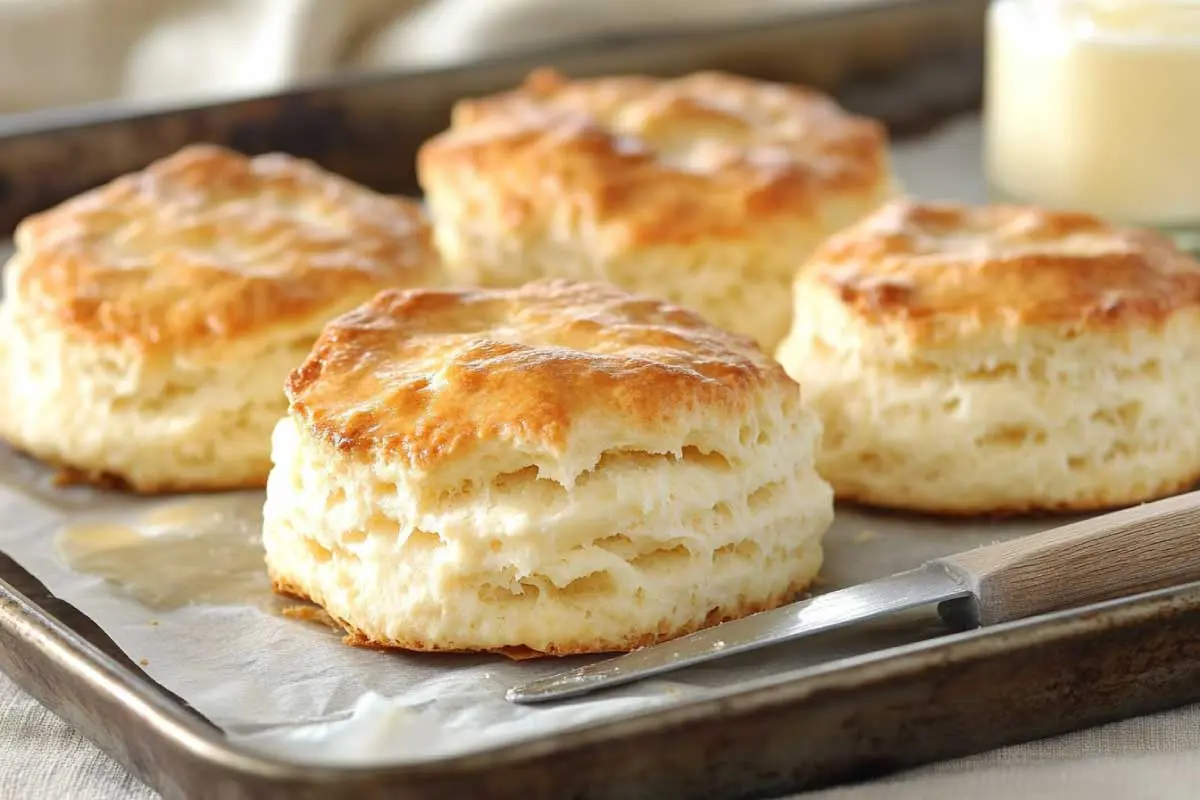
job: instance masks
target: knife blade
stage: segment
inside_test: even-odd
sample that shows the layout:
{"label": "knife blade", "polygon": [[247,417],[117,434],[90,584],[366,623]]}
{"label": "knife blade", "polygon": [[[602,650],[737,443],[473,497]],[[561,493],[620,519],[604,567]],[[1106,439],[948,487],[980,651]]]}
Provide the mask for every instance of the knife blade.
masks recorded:
{"label": "knife blade", "polygon": [[691,666],[836,629],[900,611],[936,604],[943,618],[960,628],[990,625],[1200,579],[1200,492],[1193,492],[930,561],[919,568],[839,590],[708,628],[682,637],[511,688],[505,695],[510,702],[528,704],[567,699]]}

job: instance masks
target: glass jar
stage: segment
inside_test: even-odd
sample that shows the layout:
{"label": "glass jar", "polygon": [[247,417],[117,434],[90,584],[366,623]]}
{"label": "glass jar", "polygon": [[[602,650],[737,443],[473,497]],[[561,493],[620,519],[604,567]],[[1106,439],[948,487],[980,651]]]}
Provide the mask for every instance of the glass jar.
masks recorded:
{"label": "glass jar", "polygon": [[1200,251],[1200,0],[995,0],[989,9],[985,95],[985,171],[996,199],[1093,212],[1118,222],[1162,228],[1189,250]]}

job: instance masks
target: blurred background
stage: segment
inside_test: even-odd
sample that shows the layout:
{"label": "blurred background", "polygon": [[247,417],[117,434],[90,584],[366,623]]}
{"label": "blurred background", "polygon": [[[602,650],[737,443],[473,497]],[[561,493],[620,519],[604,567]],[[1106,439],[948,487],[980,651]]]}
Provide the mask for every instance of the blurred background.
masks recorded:
{"label": "blurred background", "polygon": [[[306,158],[384,193],[419,193],[411,154],[429,137],[444,129],[455,100],[510,89],[535,67],[551,65],[574,77],[635,72],[668,75],[716,68],[767,79],[812,85],[833,94],[848,110],[878,118],[890,128],[894,140],[931,131],[949,118],[978,110],[982,87],[984,13],[989,0],[0,0],[0,228],[10,230],[24,217],[197,141],[217,142],[249,154],[280,150]],[[313,91],[277,92],[353,75],[382,75]],[[977,159],[977,134],[968,143]]]}
{"label": "blurred background", "polygon": [[481,58],[649,30],[706,27],[787,13],[800,7],[848,5],[855,0],[0,0],[0,114],[120,99],[133,104],[239,96],[269,91],[339,73],[458,64]]}

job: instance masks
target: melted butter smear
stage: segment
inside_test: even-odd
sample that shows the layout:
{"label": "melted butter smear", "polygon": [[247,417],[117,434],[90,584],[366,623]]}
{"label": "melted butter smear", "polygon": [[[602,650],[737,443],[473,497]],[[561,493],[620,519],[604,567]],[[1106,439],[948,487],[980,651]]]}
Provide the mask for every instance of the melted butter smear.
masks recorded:
{"label": "melted butter smear", "polygon": [[55,543],[60,557],[72,570],[104,578],[152,610],[167,611],[190,605],[246,605],[273,612],[280,611],[266,572],[260,534],[262,497],[258,493],[177,501],[138,516],[130,525],[98,522],[70,526],[61,530]]}

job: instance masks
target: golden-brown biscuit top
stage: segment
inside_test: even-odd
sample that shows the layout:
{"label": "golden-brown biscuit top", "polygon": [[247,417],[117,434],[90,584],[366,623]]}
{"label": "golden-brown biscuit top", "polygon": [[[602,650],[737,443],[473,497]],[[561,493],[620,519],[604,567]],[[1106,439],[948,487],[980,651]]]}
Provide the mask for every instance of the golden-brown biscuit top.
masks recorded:
{"label": "golden-brown biscuit top", "polygon": [[146,351],[200,349],[279,327],[306,324],[332,307],[341,310],[388,286],[421,285],[439,273],[427,221],[419,204],[376,194],[305,161],[278,153],[251,158],[215,146],[196,145],[23,221],[16,233],[17,254],[9,268],[19,273],[9,281],[25,310],[50,314],[70,335],[99,343],[119,343]]}
{"label": "golden-brown biscuit top", "polygon": [[825,241],[800,273],[801,291],[812,285],[834,292],[841,304],[867,323],[901,322],[915,339],[951,337],[983,329],[1046,325],[1086,328],[1162,319],[1179,308],[1200,304],[1200,265],[1158,233],[1115,226],[1091,215],[1015,206],[971,207],[900,200],[892,202],[858,224]]}
{"label": "golden-brown biscuit top", "polygon": [[543,69],[532,74],[519,89],[487,98],[461,101],[454,107],[451,129],[425,143],[417,159],[423,185],[453,181],[468,195],[479,176],[504,197],[500,213],[515,227],[562,214],[565,207],[619,230],[629,243],[678,242],[703,237],[745,235],[772,214],[811,215],[830,197],[851,193],[876,194],[891,184],[886,132],[878,122],[848,114],[824,94],[808,89],[707,71],[672,80],[633,76],[570,81]]}
{"label": "golden-brown biscuit top", "polygon": [[395,458],[410,468],[429,469],[482,443],[505,443],[524,450],[560,454],[573,436],[599,434],[596,425],[608,425],[620,435],[654,431],[700,413],[715,415],[718,423],[735,426],[755,397],[766,391],[799,392],[780,367],[746,339],[716,329],[691,312],[652,298],[627,294],[610,286],[546,279],[508,290],[390,290],[328,324],[307,361],[291,373],[286,388],[292,411],[316,437],[346,453]]}

